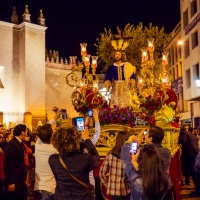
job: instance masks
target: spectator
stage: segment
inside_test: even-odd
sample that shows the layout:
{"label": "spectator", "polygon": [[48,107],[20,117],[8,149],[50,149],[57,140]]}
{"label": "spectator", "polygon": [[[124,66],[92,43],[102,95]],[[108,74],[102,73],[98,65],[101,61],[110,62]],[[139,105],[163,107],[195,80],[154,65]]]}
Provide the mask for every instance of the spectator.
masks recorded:
{"label": "spectator", "polygon": [[[64,200],[66,199],[71,200],[77,199],[82,200],[86,199],[89,200],[94,200],[95,198],[90,188],[89,176],[89,172],[99,165],[99,157],[98,153],[93,144],[89,138],[89,132],[87,127],[85,127],[85,130],[81,132],[78,132],[76,127],[70,127],[68,128],[63,128],[59,129],[53,134],[52,139],[52,143],[54,147],[58,150],[59,154],[54,154],[50,156],[49,161],[50,166],[54,174],[56,181],[55,200]],[[88,153],[84,153],[80,148],[82,140],[81,138],[85,139],[84,140],[84,144],[87,149]],[[85,184],[85,186],[73,178],[69,173],[69,172],[74,175],[74,176]],[[68,167],[68,172],[65,168],[61,162]]]}
{"label": "spectator", "polygon": [[169,187],[169,183],[167,175],[163,169],[164,168],[164,164],[158,151],[153,146],[145,145],[142,149],[137,151],[136,155],[132,152],[132,159],[130,155],[130,151],[131,143],[137,138],[134,136],[130,136],[127,142],[122,148],[121,153],[121,159],[123,163],[124,168],[129,179],[131,183],[131,200],[141,199],[142,200],[160,200],[164,199],[165,194]]}
{"label": "spectator", "polygon": [[[197,156],[196,156],[194,168],[195,172],[195,176],[198,178],[196,178],[198,186],[197,188],[200,188],[200,152],[199,152]],[[200,191],[197,191],[196,189],[196,196],[200,197]],[[198,147],[200,151],[200,141],[200,140],[198,140]]]}
{"label": "spectator", "polygon": [[[157,126],[153,126],[149,128],[148,128],[146,133],[145,136],[145,141],[148,145],[152,146],[157,149],[160,154],[162,159],[163,159],[164,163],[164,169],[169,175],[169,168],[171,161],[171,154],[169,150],[169,149],[162,147],[162,144],[161,144],[164,138],[164,132],[162,128]],[[142,135],[143,131],[144,133],[144,129],[141,134]]]}
{"label": "spectator", "polygon": [[[98,109],[93,109],[93,116],[95,123],[95,132],[93,136],[92,135],[91,140],[94,146],[95,146],[98,140],[99,140],[100,134],[100,128],[99,117],[99,113]],[[93,173],[93,172],[92,170],[89,174],[90,184],[94,186],[95,188],[95,181]],[[90,120],[94,120],[91,117],[87,116],[86,115],[85,122],[85,127],[89,128],[90,122]]]}
{"label": "spectator", "polygon": [[198,140],[198,144],[199,152],[195,160],[195,166],[194,167],[195,171],[199,173],[200,175],[200,140]]}
{"label": "spectator", "polygon": [[0,143],[0,198],[1,200],[5,200],[6,196],[6,189],[5,178],[3,166],[4,162],[4,156],[3,147],[3,143]]}
{"label": "spectator", "polygon": [[32,153],[32,149],[30,147],[30,131],[28,130],[27,136],[24,142],[23,142],[25,149],[25,164],[28,172],[29,169],[30,163],[30,156]]}
{"label": "spectator", "polygon": [[3,150],[4,150],[7,144],[11,139],[12,141],[13,135],[13,133],[9,132],[7,132],[4,136],[3,145],[2,146]]}
{"label": "spectator", "polygon": [[32,150],[33,154],[32,154],[34,157],[35,149],[35,145],[38,138],[38,132],[33,132],[32,134],[31,132],[30,139],[30,146]]}
{"label": "spectator", "polygon": [[191,149],[190,146],[188,136],[188,132],[187,134],[186,129],[182,128],[181,128],[178,142],[180,143],[178,144],[181,144],[182,153],[181,154],[182,173],[184,177],[184,183],[182,184],[189,185],[190,185],[190,181],[189,178],[190,174],[189,167],[188,158],[189,160],[190,154],[189,149]]}
{"label": "spectator", "polygon": [[2,125],[0,125],[0,132],[4,135],[6,132],[7,134],[7,129]]}
{"label": "spectator", "polygon": [[2,132],[0,132],[0,143],[3,143],[4,141],[4,136]]}
{"label": "spectator", "polygon": [[53,132],[53,130],[51,124],[46,124],[42,126],[41,126],[38,133],[39,137],[36,142],[35,147],[35,161],[36,165],[35,170],[35,200],[40,200],[44,199],[49,200],[53,200],[54,198],[56,183],[53,173],[48,163],[49,156],[53,154],[57,154],[58,152],[53,146],[51,143],[51,139]]}
{"label": "spectator", "polygon": [[[112,149],[106,156],[102,165],[100,169],[99,176],[103,184],[107,189],[107,194],[110,195],[110,199],[113,200],[129,200],[130,198],[130,194],[131,190],[130,187],[130,183],[127,177],[123,168],[122,162],[120,158],[121,148],[130,135],[127,131],[119,131],[117,134],[115,146]],[[109,176],[108,174],[109,171]]]}
{"label": "spectator", "polygon": [[20,124],[18,124],[14,129],[14,136],[15,136],[7,145],[4,152],[5,154],[4,165],[5,179],[7,186],[8,193],[7,194],[7,200],[26,200],[27,198],[27,188],[25,180],[26,180],[27,176],[27,174],[24,160],[25,158],[25,151],[24,146],[22,142],[25,141],[27,134],[27,130],[28,132],[26,125]]}
{"label": "spectator", "polygon": [[182,153],[181,158],[182,162],[183,172],[185,176],[185,184],[190,184],[189,180],[189,176],[191,175],[195,186],[195,191],[190,192],[190,196],[200,196],[200,186],[199,186],[195,171],[194,172],[195,159],[199,151],[198,148],[198,142],[197,137],[190,132],[186,131],[188,130],[188,126],[187,125],[183,125],[183,126],[181,129],[181,130],[179,138],[179,142],[182,146]]}

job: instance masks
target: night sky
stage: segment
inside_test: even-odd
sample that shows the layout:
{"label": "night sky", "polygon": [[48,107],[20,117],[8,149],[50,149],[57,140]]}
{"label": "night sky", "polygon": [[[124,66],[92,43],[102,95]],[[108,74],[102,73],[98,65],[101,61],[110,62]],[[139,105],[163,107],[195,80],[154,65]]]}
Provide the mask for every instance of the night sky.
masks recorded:
{"label": "night sky", "polygon": [[19,23],[22,23],[22,16],[26,3],[29,7],[29,11],[31,15],[31,22],[37,24],[38,13],[41,8],[46,19],[46,25],[48,28],[46,31],[46,48],[49,50],[58,50],[62,57],[67,58],[71,55],[80,56],[80,43],[83,42],[88,43],[88,53],[95,55],[96,50],[94,46],[97,37],[100,37],[100,33],[104,33],[104,28],[110,28],[114,34],[117,26],[122,29],[127,23],[133,24],[137,26],[139,22],[143,22],[144,25],[148,26],[151,21],[154,26],[165,27],[165,31],[168,33],[173,30],[180,20],[180,0],[120,0],[122,1],[116,0],[58,0],[0,0],[0,20],[3,21],[10,22],[10,17],[14,6],[16,7],[19,18]]}

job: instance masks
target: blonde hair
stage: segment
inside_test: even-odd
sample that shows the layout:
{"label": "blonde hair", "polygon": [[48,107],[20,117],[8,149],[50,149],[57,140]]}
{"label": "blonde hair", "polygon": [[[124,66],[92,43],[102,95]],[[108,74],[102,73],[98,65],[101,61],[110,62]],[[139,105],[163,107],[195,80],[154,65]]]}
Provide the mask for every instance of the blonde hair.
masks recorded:
{"label": "blonde hair", "polygon": [[54,147],[55,148],[56,148],[61,155],[65,155],[73,152],[77,152],[80,151],[81,135],[81,133],[77,131],[77,129],[73,127],[69,127],[71,128],[62,128],[58,130],[53,134],[52,139],[52,143]]}

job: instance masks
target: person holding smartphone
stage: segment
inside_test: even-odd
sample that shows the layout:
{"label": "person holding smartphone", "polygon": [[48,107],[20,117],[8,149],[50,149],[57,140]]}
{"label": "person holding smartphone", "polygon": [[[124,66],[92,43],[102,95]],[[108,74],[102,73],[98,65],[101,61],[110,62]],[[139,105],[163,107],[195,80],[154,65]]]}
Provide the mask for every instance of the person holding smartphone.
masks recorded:
{"label": "person holding smartphone", "polygon": [[164,199],[167,200],[171,200],[172,198],[172,187],[171,180],[169,172],[169,168],[171,160],[171,154],[169,150],[169,149],[162,147],[162,144],[161,144],[164,137],[164,132],[162,128],[157,126],[150,126],[152,127],[147,127],[141,130],[141,132],[136,136],[131,136],[131,139],[126,142],[130,142],[130,146],[133,141],[138,143],[139,146],[141,146],[140,149],[144,148],[145,147],[153,147],[159,154],[162,159],[163,163],[163,168],[162,166],[163,172],[166,176],[167,176],[169,184],[169,187],[166,194],[165,195]]}
{"label": "person holding smartphone", "polygon": [[[90,139],[92,142],[94,146],[95,146],[98,140],[99,140],[100,134],[100,130],[99,115],[99,110],[97,109],[93,109],[88,112],[88,116],[85,117],[85,128],[88,129],[90,125],[91,116],[93,118],[92,121],[94,118],[95,124],[95,132]],[[92,170],[89,174],[90,184],[94,186],[95,188],[95,181],[93,173],[93,172]]]}
{"label": "person holding smartphone", "polygon": [[121,161],[122,159],[124,169],[131,183],[131,195],[130,200],[140,199],[143,200],[163,200],[167,191],[169,187],[169,183],[168,178],[166,174],[163,169],[164,164],[160,156],[158,151],[152,146],[146,145],[140,149],[138,149],[136,154],[132,153],[130,157],[130,150],[132,142],[136,142],[137,138],[134,136],[130,136],[126,143],[123,146],[121,150]]}
{"label": "person holding smartphone", "polygon": [[[90,171],[91,171],[98,166],[100,158],[98,153],[95,147],[90,139],[89,134],[88,128],[82,131],[78,131],[75,126],[70,126],[72,127],[62,128],[56,130],[52,137],[52,143],[54,147],[58,150],[59,154],[54,154],[49,157],[49,164],[54,174],[56,181],[55,200],[66,200],[64,199],[72,200],[76,199],[83,200],[87,199],[88,200],[93,200],[95,199],[94,195],[90,189],[81,184],[72,177],[70,173],[78,179],[83,182],[90,187],[89,175]],[[84,139],[84,144],[86,149],[88,153],[81,151],[81,147],[82,139]],[[67,166],[68,170],[65,169],[62,162]]]}

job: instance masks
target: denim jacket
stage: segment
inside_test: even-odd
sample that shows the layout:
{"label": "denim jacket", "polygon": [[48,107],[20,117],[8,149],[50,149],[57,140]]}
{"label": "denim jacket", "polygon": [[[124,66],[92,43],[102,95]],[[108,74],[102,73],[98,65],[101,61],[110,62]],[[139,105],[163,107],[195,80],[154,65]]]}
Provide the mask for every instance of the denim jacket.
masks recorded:
{"label": "denim jacket", "polygon": [[[148,199],[145,195],[143,190],[142,181],[136,170],[135,170],[131,161],[130,150],[130,144],[127,143],[126,145],[125,143],[121,150],[121,159],[123,163],[123,166],[128,177],[131,183],[131,196],[130,200],[148,200]],[[162,200],[163,198],[159,199]]]}

